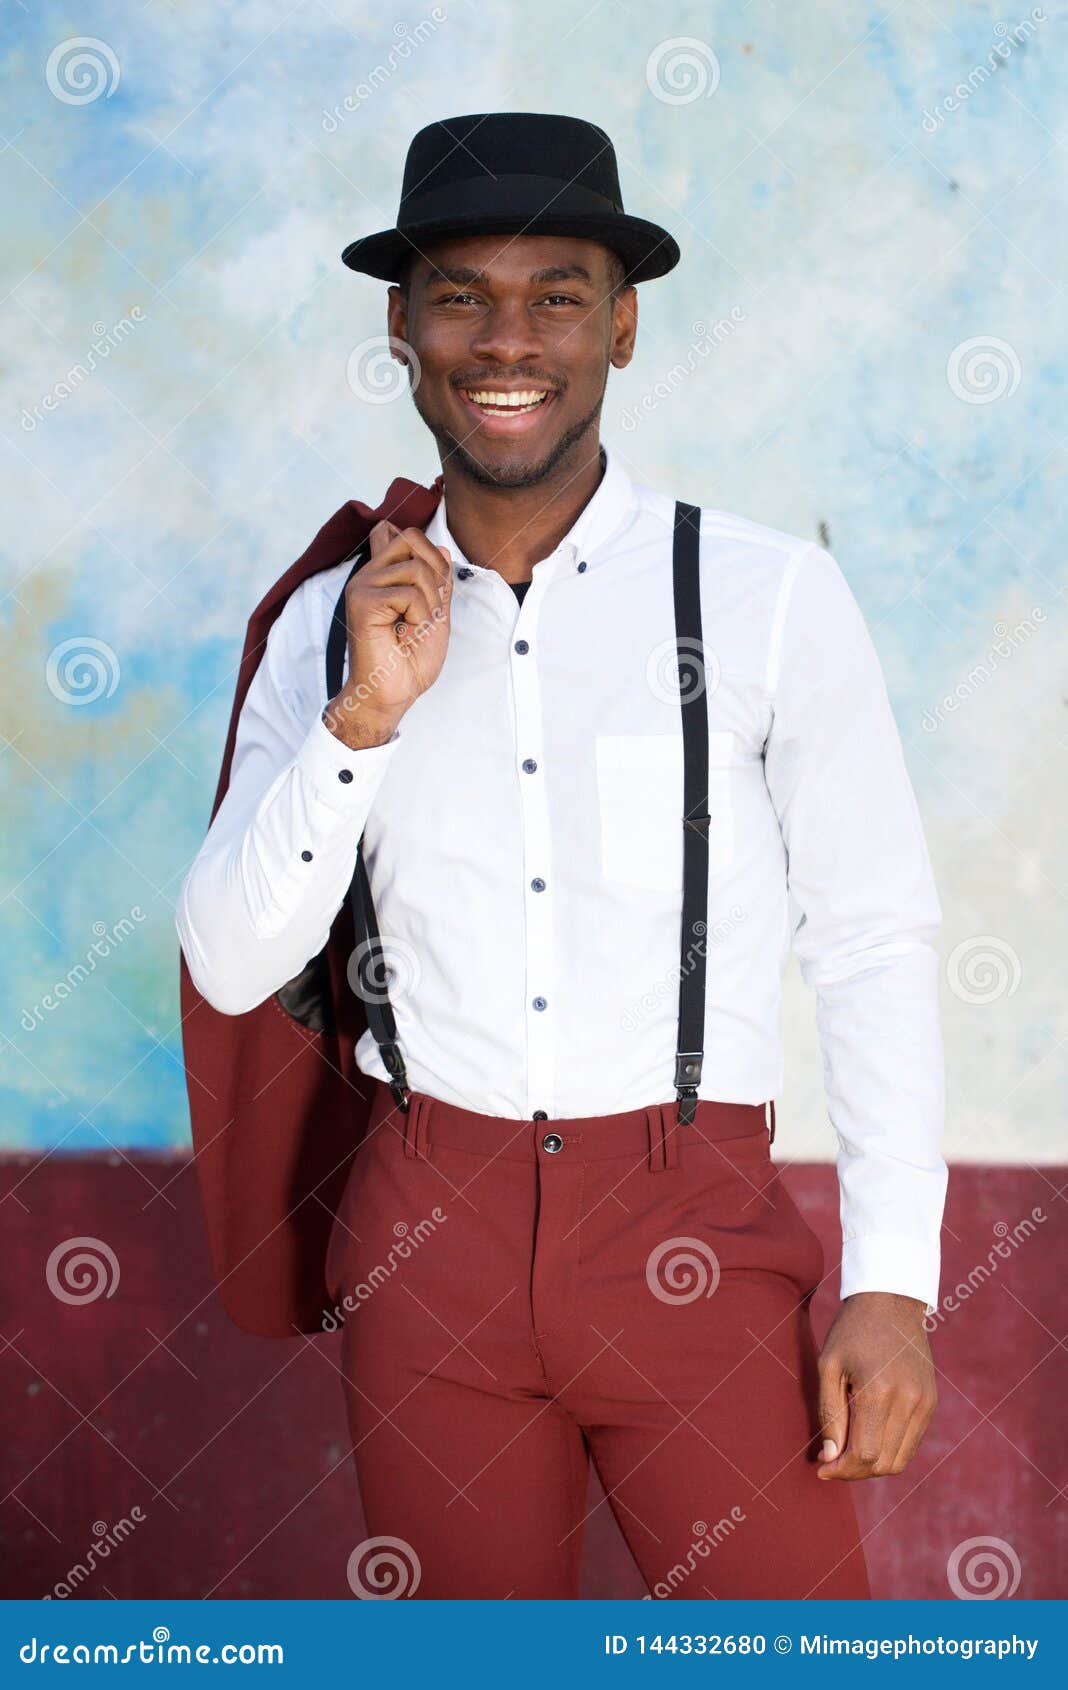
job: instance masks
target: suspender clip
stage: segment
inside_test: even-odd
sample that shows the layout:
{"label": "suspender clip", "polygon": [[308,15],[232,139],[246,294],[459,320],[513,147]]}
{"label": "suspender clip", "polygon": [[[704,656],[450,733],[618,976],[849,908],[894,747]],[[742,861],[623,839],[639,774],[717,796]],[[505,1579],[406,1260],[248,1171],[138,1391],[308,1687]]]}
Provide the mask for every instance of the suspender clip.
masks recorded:
{"label": "suspender clip", "polygon": [[676,1052],[675,1082],[678,1104],[678,1120],[680,1124],[690,1124],[694,1122],[702,1069],[703,1053],[699,1051],[693,1052]]}
{"label": "suspender clip", "polygon": [[695,1118],[697,1099],[696,1088],[684,1087],[678,1089],[677,1100],[678,1106],[677,1119],[679,1124],[692,1124]]}
{"label": "suspender clip", "polygon": [[380,1054],[390,1076],[389,1087],[395,1102],[403,1112],[407,1112],[409,1106],[406,1070],[399,1043],[387,1040],[380,1043],[378,1047]]}

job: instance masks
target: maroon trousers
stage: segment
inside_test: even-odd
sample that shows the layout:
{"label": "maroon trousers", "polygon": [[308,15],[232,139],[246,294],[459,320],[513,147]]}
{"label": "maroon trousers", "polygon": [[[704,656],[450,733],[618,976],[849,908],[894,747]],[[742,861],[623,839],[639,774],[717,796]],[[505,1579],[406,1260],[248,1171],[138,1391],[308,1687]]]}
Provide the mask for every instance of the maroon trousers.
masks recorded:
{"label": "maroon trousers", "polygon": [[367,1136],[357,1152],[329,1243],[328,1280],[344,1321],[342,1356],[349,1424],[369,1536],[350,1561],[350,1582],[358,1595],[430,1598],[576,1598],[591,1457],[610,1506],[654,1598],[866,1598],[870,1595],[849,1485],[816,1478],[816,1358],[806,1299],[824,1274],[820,1242],[781,1185],[770,1157],[764,1107],[700,1102],[694,1123],[678,1126],[674,1102],[606,1117],[539,1122],[493,1118],[413,1092],[405,1115],[378,1081]]}

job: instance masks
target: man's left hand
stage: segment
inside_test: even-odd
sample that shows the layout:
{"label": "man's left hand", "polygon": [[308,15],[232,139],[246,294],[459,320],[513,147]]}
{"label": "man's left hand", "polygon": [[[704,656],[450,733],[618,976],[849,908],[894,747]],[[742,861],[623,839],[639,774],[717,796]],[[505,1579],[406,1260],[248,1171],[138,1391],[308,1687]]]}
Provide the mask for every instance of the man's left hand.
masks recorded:
{"label": "man's left hand", "polygon": [[924,1325],[925,1303],[905,1296],[878,1292],[865,1292],[846,1297],[827,1337],[820,1359],[820,1417],[823,1440],[817,1475],[822,1479],[863,1479],[901,1473],[917,1450],[935,1409],[937,1397],[933,1361]]}

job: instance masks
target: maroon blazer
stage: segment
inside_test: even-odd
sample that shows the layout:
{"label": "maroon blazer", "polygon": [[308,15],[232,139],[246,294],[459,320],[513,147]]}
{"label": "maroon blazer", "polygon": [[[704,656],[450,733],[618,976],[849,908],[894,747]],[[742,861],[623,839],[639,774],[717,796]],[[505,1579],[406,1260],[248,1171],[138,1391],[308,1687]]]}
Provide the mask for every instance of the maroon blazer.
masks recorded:
{"label": "maroon blazer", "polygon": [[[326,946],[296,979],[249,1013],[222,1015],[200,995],[180,954],[180,993],[183,1047],[196,1167],[206,1218],[213,1269],[224,1308],[236,1325],[257,1335],[285,1337],[319,1330],[330,1301],[324,1281],[327,1242],[355,1149],[366,1130],[371,1084],[355,1067],[354,1045],[368,1024],[362,1001],[347,984],[346,964],[355,942],[348,898],[334,920]],[[341,507],[254,609],[248,624],[212,818],[227,791],[239,714],[271,628],[293,591],[312,575],[349,557],[383,516],[400,526],[425,527],[441,499],[442,476],[428,488],[401,477],[393,481],[379,510],[353,500]]]}

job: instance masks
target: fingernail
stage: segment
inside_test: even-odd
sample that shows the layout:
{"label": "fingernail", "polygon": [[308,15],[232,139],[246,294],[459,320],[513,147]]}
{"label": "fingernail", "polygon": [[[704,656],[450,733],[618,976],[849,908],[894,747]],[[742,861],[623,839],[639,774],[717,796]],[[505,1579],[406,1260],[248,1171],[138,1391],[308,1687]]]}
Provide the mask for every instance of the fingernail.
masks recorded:
{"label": "fingernail", "polygon": [[838,1451],[836,1443],[832,1440],[825,1440],[822,1445],[821,1456],[826,1461],[832,1460],[837,1457]]}

